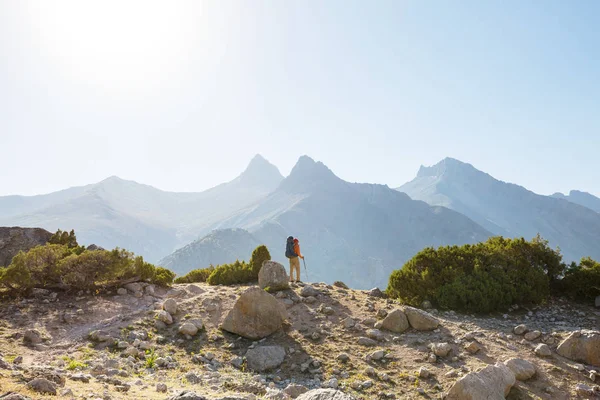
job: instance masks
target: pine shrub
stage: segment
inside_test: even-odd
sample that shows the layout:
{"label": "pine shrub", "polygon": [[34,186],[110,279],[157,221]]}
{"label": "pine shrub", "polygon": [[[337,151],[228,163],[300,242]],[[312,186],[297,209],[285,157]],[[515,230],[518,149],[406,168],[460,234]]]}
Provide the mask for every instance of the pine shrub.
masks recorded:
{"label": "pine shrub", "polygon": [[394,271],[390,277],[387,291],[390,296],[412,305],[419,306],[423,301],[428,300],[438,307],[472,312],[487,312],[506,309],[513,304],[538,304],[548,297],[550,290],[550,283],[562,274],[564,267],[560,253],[548,247],[548,243],[538,236],[531,241],[523,239],[507,239],[500,237],[489,238],[486,242],[473,245],[447,246],[436,249],[427,248],[418,253],[399,270]]}
{"label": "pine shrub", "polygon": [[217,266],[207,279],[207,283],[210,285],[231,285],[251,282],[255,281],[251,266],[244,261],[236,260],[234,263]]}
{"label": "pine shrub", "polygon": [[561,288],[564,294],[574,299],[582,301],[589,301],[594,299],[600,295],[600,263],[588,257],[581,259],[580,264],[572,263],[567,270],[561,284]]}
{"label": "pine shrub", "polygon": [[258,280],[258,275],[264,261],[272,260],[268,248],[264,245],[259,245],[253,252],[251,256],[250,263],[249,263],[252,270],[252,275],[255,280]]}
{"label": "pine shrub", "polygon": [[189,272],[185,275],[176,278],[174,282],[177,283],[189,283],[206,282],[208,278],[215,268],[211,265],[210,267],[201,269],[196,269]]}

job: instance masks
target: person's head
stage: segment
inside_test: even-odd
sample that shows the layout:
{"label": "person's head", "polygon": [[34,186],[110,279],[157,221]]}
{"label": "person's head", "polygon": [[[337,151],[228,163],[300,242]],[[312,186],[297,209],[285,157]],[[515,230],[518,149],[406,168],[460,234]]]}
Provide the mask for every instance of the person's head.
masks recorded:
{"label": "person's head", "polygon": [[296,237],[294,240],[294,243],[298,243],[299,241]]}

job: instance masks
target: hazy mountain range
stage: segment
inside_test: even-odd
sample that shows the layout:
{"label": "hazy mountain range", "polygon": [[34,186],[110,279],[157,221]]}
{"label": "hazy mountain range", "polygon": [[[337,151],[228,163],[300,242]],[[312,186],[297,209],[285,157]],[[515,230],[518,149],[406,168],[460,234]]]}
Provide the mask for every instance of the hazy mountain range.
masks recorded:
{"label": "hazy mountain range", "polygon": [[330,281],[337,278],[356,288],[384,286],[391,270],[396,269],[423,247],[477,242],[494,235],[533,237],[539,232],[554,245],[559,245],[568,260],[574,260],[586,255],[600,259],[600,226],[599,199],[587,193],[573,191],[568,195],[541,196],[517,185],[501,182],[469,165],[453,159],[446,159],[432,167],[421,167],[415,179],[396,190],[384,185],[350,183],[339,178],[323,164],[305,156],[300,158],[288,177],[282,177],[277,168],[260,156],[256,156],[240,176],[229,182],[203,192],[193,193],[167,192],[145,185],[112,177],[98,183],[38,196],[0,196],[0,226],[42,227],[51,231],[75,229],[81,244],[94,243],[106,248],[123,247],[182,274],[192,269],[248,258],[253,248],[262,242],[268,246],[274,259],[287,264],[284,254],[286,236],[292,235],[300,238],[311,281]]}
{"label": "hazy mountain range", "polygon": [[538,232],[554,246],[559,246],[567,260],[578,260],[583,256],[591,256],[596,259],[600,258],[600,213],[581,205],[580,196],[570,196],[564,199],[536,194],[520,186],[500,181],[466,163],[450,158],[446,158],[436,165],[429,167],[421,167],[415,179],[397,189],[415,199],[424,201],[429,204],[447,207],[467,216],[494,234],[510,237],[521,236],[528,238],[535,236]]}

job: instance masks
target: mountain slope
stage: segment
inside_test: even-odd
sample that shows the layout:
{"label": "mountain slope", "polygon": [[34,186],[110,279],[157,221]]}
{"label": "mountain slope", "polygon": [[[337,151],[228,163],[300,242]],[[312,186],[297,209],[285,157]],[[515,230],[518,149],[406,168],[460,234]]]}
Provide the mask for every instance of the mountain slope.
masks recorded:
{"label": "mountain slope", "polygon": [[[376,285],[384,286],[391,270],[396,269],[423,247],[449,244],[470,243],[486,239],[491,234],[463,215],[442,207],[432,207],[422,202],[412,200],[406,195],[382,185],[358,184],[346,182],[337,177],[324,165],[304,156],[298,162],[288,177],[265,199],[218,224],[219,228],[245,228],[269,248],[274,259],[287,264],[284,254],[286,236],[300,237],[302,251],[306,256],[310,281],[333,281],[336,277],[357,288],[368,288]],[[306,278],[303,267],[302,275]]]}
{"label": "mountain slope", "polygon": [[600,213],[600,198],[597,197],[589,193],[575,190],[571,190],[568,196],[561,193],[556,193],[551,196],[553,197],[566,200],[576,204],[578,204]]}
{"label": "mountain slope", "polygon": [[236,260],[244,260],[248,261],[253,250],[262,243],[248,232],[241,229],[226,229],[224,230],[215,230],[208,235],[185,246],[159,261],[159,264],[175,272],[179,275],[183,275],[191,270],[201,268],[205,268],[211,265],[218,266],[216,265],[232,262]]}
{"label": "mountain slope", "polygon": [[112,177],[95,184],[75,188],[40,196],[12,196],[0,197],[0,225],[10,226],[39,227],[53,231],[57,229],[75,229],[80,243],[94,243],[105,248],[120,246],[146,257],[149,261],[153,262],[209,232],[212,226],[236,211],[256,202],[274,189],[283,178],[275,166],[257,154],[242,174],[233,180],[203,192],[195,193],[179,193],[162,191],[147,185]]}
{"label": "mountain slope", "polygon": [[565,200],[536,194],[520,186],[500,181],[468,164],[448,158],[431,167],[421,167],[416,178],[398,189],[416,200],[422,200],[431,205],[440,205],[450,208],[467,216],[495,234],[512,237],[521,236],[532,239],[538,232],[554,246],[559,246],[567,260],[577,260],[583,256],[600,257],[600,248],[597,244],[600,240],[600,214],[582,206]]}

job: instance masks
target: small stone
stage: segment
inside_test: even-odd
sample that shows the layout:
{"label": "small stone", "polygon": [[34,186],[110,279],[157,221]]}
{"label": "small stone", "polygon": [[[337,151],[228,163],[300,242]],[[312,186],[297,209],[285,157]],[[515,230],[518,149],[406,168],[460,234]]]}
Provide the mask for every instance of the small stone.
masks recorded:
{"label": "small stone", "polygon": [[350,356],[346,353],[341,353],[337,356],[337,360],[342,362],[346,362],[350,360]]}
{"label": "small stone", "polygon": [[577,384],[575,388],[575,392],[580,396],[584,397],[588,397],[592,398],[595,394],[593,388],[587,385],[583,384],[579,383],[581,384]]}
{"label": "small stone", "polygon": [[427,379],[431,374],[429,370],[427,368],[423,367],[421,367],[418,372],[419,377],[423,379]]}
{"label": "small stone", "polygon": [[198,331],[198,327],[192,323],[188,322],[184,322],[179,328],[179,333],[186,335],[192,336],[196,335]]}
{"label": "small stone", "polygon": [[522,381],[528,380],[534,376],[536,372],[535,366],[530,362],[522,359],[514,358],[509,360],[504,363],[515,375],[516,379]]}
{"label": "small stone", "polygon": [[540,357],[550,357],[552,354],[552,352],[549,346],[545,344],[539,344],[534,350],[536,355]]}
{"label": "small stone", "polygon": [[[158,320],[168,325],[172,324],[173,322],[173,320],[171,314],[164,310],[163,310],[158,313]],[[171,300],[173,299],[168,299]]]}
{"label": "small stone", "polygon": [[367,337],[371,338],[371,339],[379,341],[383,340],[384,337],[382,332],[380,330],[376,329],[370,329],[366,331]]}
{"label": "small stone", "polygon": [[471,354],[474,354],[478,352],[481,348],[479,344],[476,342],[474,341],[469,343],[465,346],[465,350]]}
{"label": "small stone", "polygon": [[384,309],[379,309],[377,313],[377,317],[380,318],[384,318],[388,315],[388,311]]}
{"label": "small stone", "polygon": [[41,343],[43,341],[42,336],[40,332],[36,330],[27,330],[24,335],[23,338],[23,342],[27,344],[31,344],[33,345]]}
{"label": "small stone", "polygon": [[17,365],[22,364],[23,360],[23,357],[22,356],[18,356],[13,360],[13,364]]}
{"label": "small stone", "polygon": [[39,393],[46,393],[56,395],[57,391],[57,388],[55,383],[43,378],[36,378],[29,382],[27,385],[29,388]]}
{"label": "small stone", "polygon": [[168,389],[166,384],[162,383],[158,383],[156,386],[156,391],[160,393],[166,393]]}
{"label": "small stone", "polygon": [[162,306],[163,310],[172,315],[176,315],[178,306],[177,301],[172,298],[170,298],[164,301]]}
{"label": "small stone", "polygon": [[437,356],[435,354],[431,353],[430,353],[428,357],[428,362],[433,363],[435,363],[437,360]]}
{"label": "small stone", "polygon": [[343,320],[342,321],[343,326],[348,329],[349,328],[351,328],[355,326],[355,322],[353,318],[348,317]]}
{"label": "small stone", "polygon": [[369,355],[371,359],[376,360],[381,360],[385,355],[385,351],[383,350],[379,350],[374,352]]}
{"label": "small stone", "polygon": [[523,335],[526,331],[527,333],[528,329],[526,325],[521,324],[521,325],[516,326],[513,330],[513,332],[517,335]]}
{"label": "small stone", "polygon": [[117,294],[122,296],[128,294],[127,289],[123,288],[119,288],[118,290],[117,288]]}
{"label": "small stone", "polygon": [[372,347],[376,346],[377,344],[378,343],[374,340],[366,337],[360,337],[358,340],[358,344],[363,346]]}
{"label": "small stone", "polygon": [[447,343],[436,343],[432,345],[432,350],[435,355],[440,357],[444,357],[448,355],[448,354],[452,349],[451,345]]}
{"label": "small stone", "polygon": [[541,332],[536,330],[536,331],[527,332],[524,336],[525,339],[529,341],[533,341],[540,337],[541,336]]}

